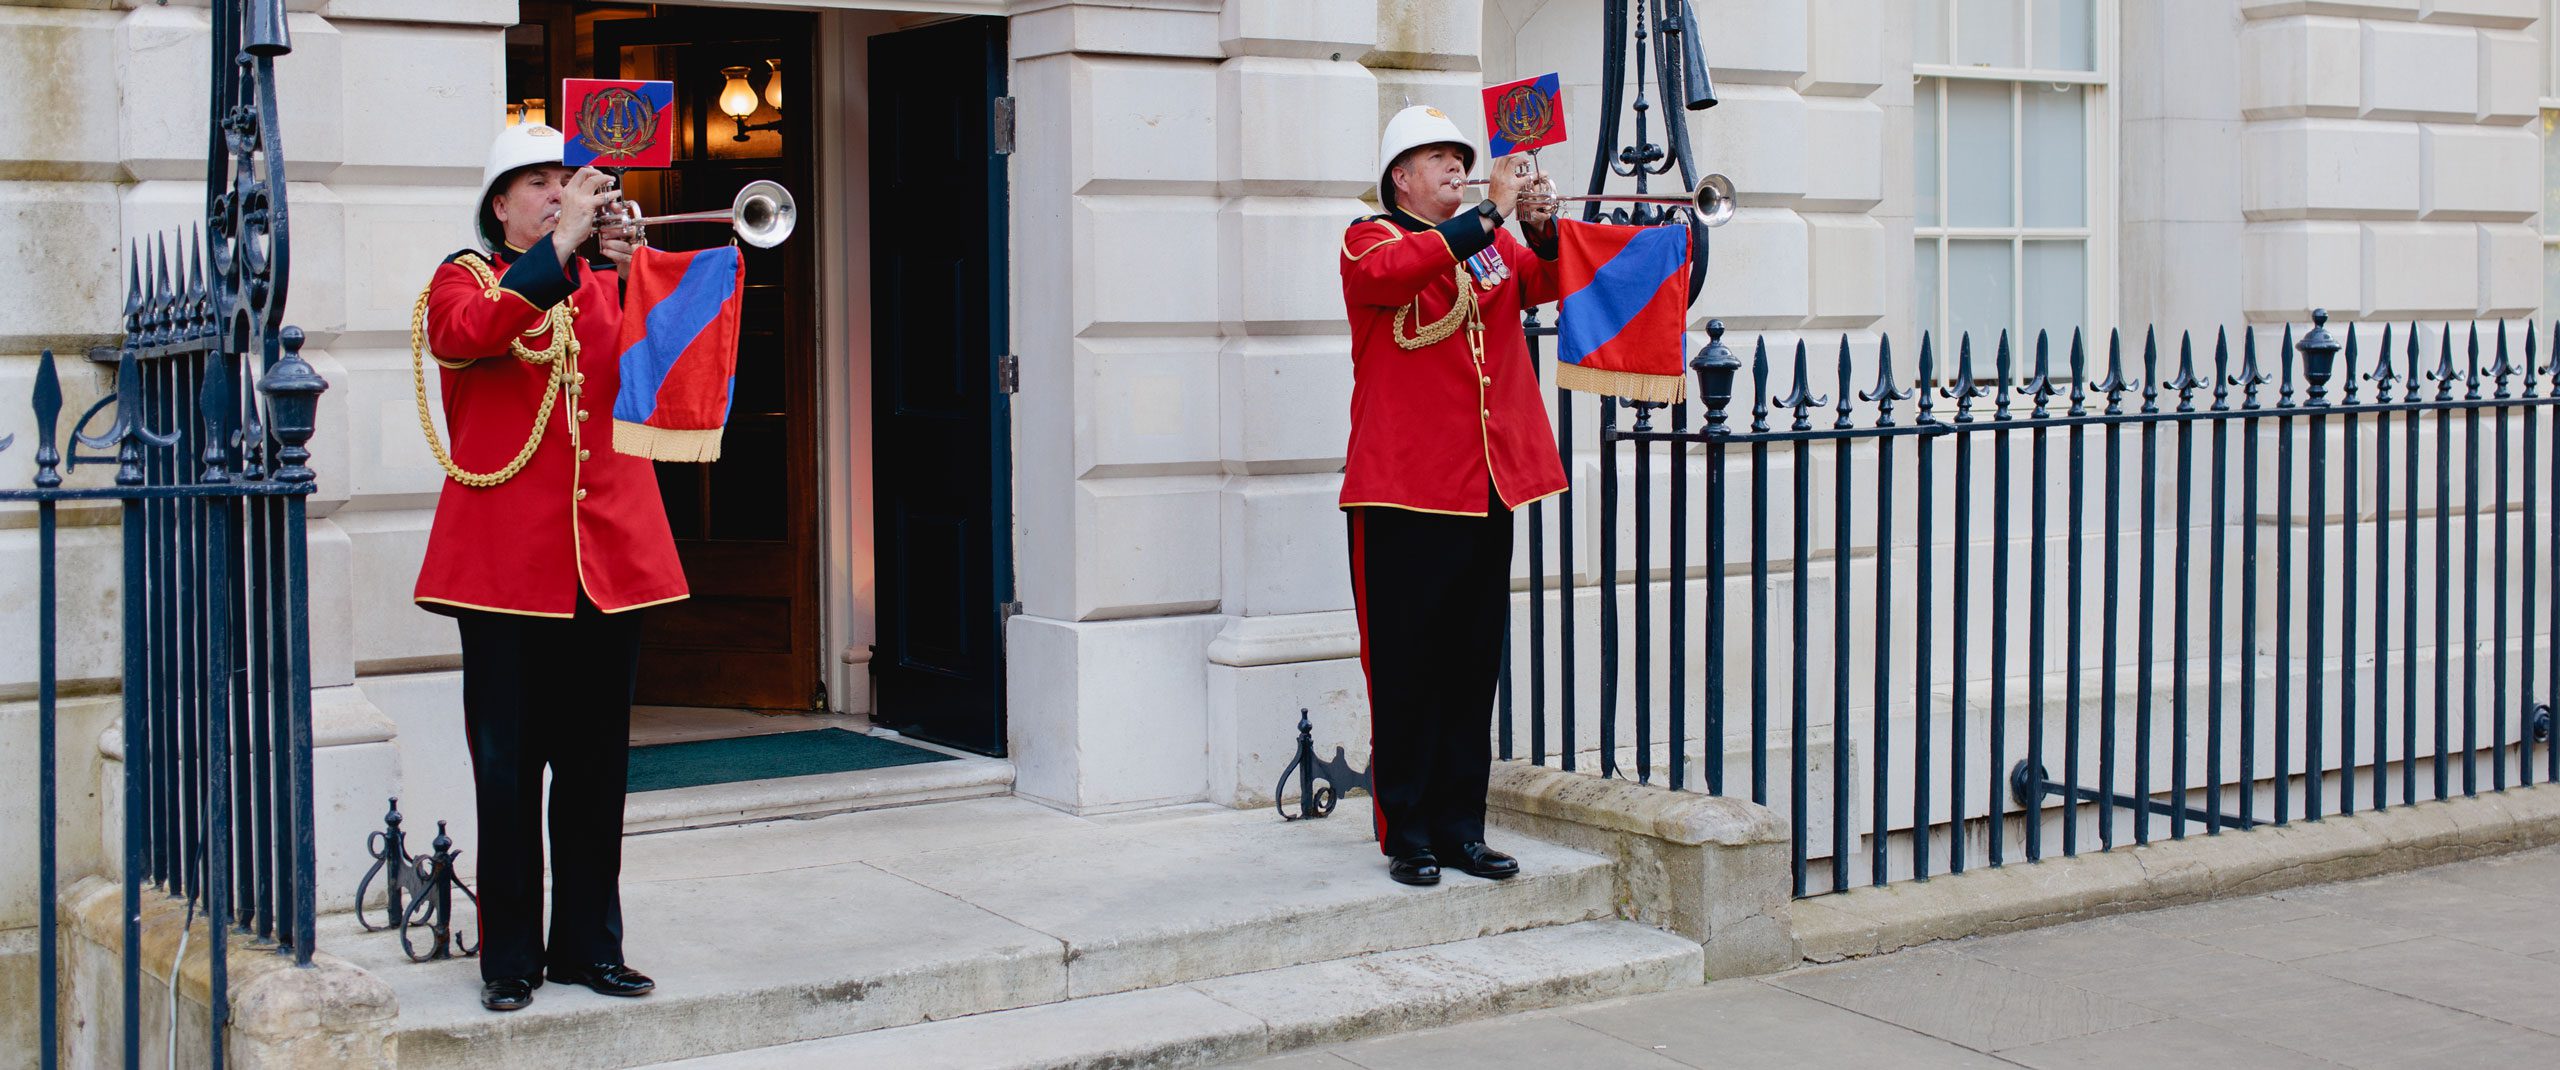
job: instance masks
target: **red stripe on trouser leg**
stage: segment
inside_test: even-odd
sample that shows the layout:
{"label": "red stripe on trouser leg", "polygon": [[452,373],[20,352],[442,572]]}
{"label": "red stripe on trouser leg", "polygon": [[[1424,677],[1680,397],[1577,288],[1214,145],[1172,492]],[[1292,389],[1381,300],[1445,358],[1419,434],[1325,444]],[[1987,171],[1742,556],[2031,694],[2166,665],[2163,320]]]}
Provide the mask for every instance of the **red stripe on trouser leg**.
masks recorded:
{"label": "red stripe on trouser leg", "polygon": [[1376,754],[1376,713],[1368,634],[1365,534],[1365,509],[1355,508],[1347,511],[1350,536],[1350,567],[1355,606],[1356,627],[1359,634],[1359,655],[1365,686],[1372,690],[1369,713],[1373,818],[1373,836],[1382,846],[1386,841],[1387,830],[1385,810],[1377,796],[1378,772]]}

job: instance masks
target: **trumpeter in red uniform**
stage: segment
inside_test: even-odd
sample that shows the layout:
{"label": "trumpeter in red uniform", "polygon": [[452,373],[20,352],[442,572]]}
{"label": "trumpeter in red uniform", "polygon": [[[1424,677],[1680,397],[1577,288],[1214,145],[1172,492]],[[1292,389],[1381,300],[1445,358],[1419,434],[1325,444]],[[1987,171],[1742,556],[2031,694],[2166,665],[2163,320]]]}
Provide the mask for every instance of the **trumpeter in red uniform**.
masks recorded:
{"label": "trumpeter in red uniform", "polygon": [[[420,606],[456,618],[462,646],[465,726],[473,763],[479,824],[478,887],[484,1007],[520,1010],[546,977],[612,995],[645,995],[655,984],[624,964],[618,886],[629,723],[642,609],[688,596],[651,463],[611,449],[621,306],[616,269],[589,265],[577,255],[602,207],[619,199],[605,174],[560,166],[561,137],[549,127],[531,124],[504,130],[491,148],[474,226],[482,246],[446,258],[419,302],[417,332],[436,365],[450,451],[426,422],[424,363],[419,366],[420,420],[447,474],[415,590]],[[545,936],[542,839],[545,768],[550,772],[552,903]],[[608,236],[598,249],[615,268],[629,263],[631,244]]]}
{"label": "trumpeter in red uniform", "polygon": [[[1485,796],[1489,776],[1491,717],[1506,611],[1514,509],[1567,488],[1520,325],[1523,308],[1556,300],[1554,202],[1520,202],[1516,193],[1544,176],[1520,174],[1515,157],[1492,166],[1487,200],[1462,212],[1465,178],[1478,153],[1454,124],[1436,109],[1416,106],[1394,115],[1382,137],[1380,196],[1385,213],[1354,222],[1344,235],[1340,264],[1353,343],[1355,385],[1341,505],[1347,516],[1351,573],[1370,699],[1377,833],[1392,879],[1409,884],[1436,884],[1441,866],[1496,880],[1517,874],[1517,862],[1485,845]],[[1516,206],[1526,242],[1501,229]]]}

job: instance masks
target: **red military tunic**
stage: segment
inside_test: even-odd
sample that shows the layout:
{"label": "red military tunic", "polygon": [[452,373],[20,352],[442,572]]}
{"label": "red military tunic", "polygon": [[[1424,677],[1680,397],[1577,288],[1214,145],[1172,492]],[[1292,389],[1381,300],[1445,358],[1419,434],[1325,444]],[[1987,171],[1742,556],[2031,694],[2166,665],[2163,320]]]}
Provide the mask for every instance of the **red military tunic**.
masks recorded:
{"label": "red military tunic", "polygon": [[[1524,308],[1557,300],[1555,266],[1505,231],[1486,236],[1473,210],[1436,229],[1400,209],[1357,221],[1345,233],[1340,266],[1352,335],[1355,385],[1340,507],[1385,506],[1427,512],[1483,517],[1488,510],[1487,480],[1508,509],[1559,493],[1568,486],[1520,324]],[[1472,291],[1481,333],[1450,321],[1462,278]],[[1465,262],[1481,250],[1476,266],[1501,265],[1490,280]],[[1455,326],[1439,341],[1428,341],[1435,325]]]}
{"label": "red military tunic", "polygon": [[504,468],[523,448],[554,370],[512,353],[511,340],[538,352],[553,343],[544,325],[551,307],[569,301],[580,352],[561,355],[563,380],[537,449],[516,476],[493,486],[473,487],[448,477],[440,495],[414,599],[429,610],[449,613],[456,608],[550,617],[574,617],[581,588],[598,609],[613,613],[686,598],[688,591],[663,508],[652,462],[613,451],[611,409],[619,389],[620,300],[616,273],[588,268],[574,258],[564,270],[546,238],[521,255],[506,248],[490,260],[500,276],[493,290],[456,253],[436,271],[427,299],[426,338],[438,364],[452,460],[468,473],[488,473]]}

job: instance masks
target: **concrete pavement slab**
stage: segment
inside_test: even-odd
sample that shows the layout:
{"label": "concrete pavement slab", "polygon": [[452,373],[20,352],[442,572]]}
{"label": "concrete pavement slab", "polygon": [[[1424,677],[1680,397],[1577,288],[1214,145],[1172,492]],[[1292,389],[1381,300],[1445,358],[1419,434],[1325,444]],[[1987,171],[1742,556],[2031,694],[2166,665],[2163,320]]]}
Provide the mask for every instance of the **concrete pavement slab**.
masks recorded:
{"label": "concrete pavement slab", "polygon": [[2197,1015],[2206,1023],[2276,1045],[2354,1067],[2426,1066],[2435,1068],[2510,1065],[2560,1065],[2560,1061],[2500,1064],[2448,1059],[2445,1047],[2452,1043],[2492,1047],[2512,1047],[2538,1037],[2547,1042],[2558,1038],[2404,996],[2342,982],[2340,987],[2310,996],[2247,999],[2220,1012]]}
{"label": "concrete pavement slab", "polygon": [[2169,1019],[2109,1031],[2003,1050],[1999,1058],[2041,1070],[2158,1070],[2162,1067],[2247,1067],[2253,1070],[2340,1070],[2343,1065],[2262,1042],[2221,1028],[2185,1019]]}
{"label": "concrete pavement slab", "polygon": [[2441,1070],[2452,1067],[2517,1068],[2560,1065],[2560,1037],[2499,1022],[2478,1020],[2450,1026],[2338,1059],[2358,1070]]}
{"label": "concrete pavement slab", "polygon": [[1361,1070],[1360,1066],[1337,1054],[1327,1051],[1323,1052],[1299,1052],[1236,1064],[1237,1070]]}
{"label": "concrete pavement slab", "polygon": [[2550,904],[2466,887],[2427,871],[2326,886],[2301,888],[2279,893],[2282,897],[2408,929],[2437,933],[2524,956],[2560,948],[2560,925],[2553,924]]}
{"label": "concrete pavement slab", "polygon": [[2121,919],[2125,924],[2189,938],[2205,934],[2331,915],[2335,913],[2311,903],[2272,896],[2256,896],[2128,914]]}
{"label": "concrete pavement slab", "polygon": [[2316,956],[2392,943],[2417,937],[2419,932],[2373,920],[2346,915],[2323,914],[2274,924],[2225,930],[2194,937],[2195,943],[2278,962],[2288,962]]}
{"label": "concrete pavement slab", "polygon": [[2295,964],[2302,969],[2560,1036],[2560,965],[2484,948],[2446,937],[2432,936],[2305,959]]}
{"label": "concrete pavement slab", "polygon": [[2346,994],[2351,984],[2254,957],[2228,952],[2217,951],[2168,964],[2094,973],[2067,981],[2072,987],[2183,1017],[2208,1017],[2231,1007],[2278,999],[2297,999],[2316,1004],[2318,999]]}
{"label": "concrete pavement slab", "polygon": [[1693,1067],[1721,1070],[1799,1070],[1804,1067],[1883,1066],[1906,1070],[1968,1070],[2006,1065],[1993,1057],[1764,983],[1764,978],[1718,982],[1692,992],[1613,1003],[1567,1012],[1568,1019]]}
{"label": "concrete pavement slab", "polygon": [[1366,800],[1350,800],[1330,820],[1283,823],[1266,813],[1238,811],[1026,841],[1001,854],[963,848],[875,860],[872,864],[1065,941],[1069,948],[1071,995],[1096,995],[1605,917],[1611,913],[1608,865],[1597,857],[1524,839],[1511,844],[1523,872],[1511,881],[1487,882],[1452,873],[1436,888],[1413,888],[1389,882],[1372,837]]}
{"label": "concrete pavement slab", "polygon": [[1576,1070],[1679,1070],[1684,1065],[1663,1055],[1556,1016],[1538,1015],[1466,1025],[1346,1045],[1335,1052],[1365,1070],[1446,1070],[1453,1067],[1570,1067]]}
{"label": "concrete pavement slab", "polygon": [[2452,883],[2514,897],[2560,903],[2560,853],[2544,851],[2482,860],[2477,864],[2445,867],[2432,874]]}
{"label": "concrete pavement slab", "polygon": [[2063,980],[2093,972],[2166,964],[2203,954],[2207,949],[2195,942],[2159,931],[2107,920],[2072,926],[2068,930],[2044,929],[1955,943],[1953,947],[1975,958],[2040,977]]}
{"label": "concrete pavement slab", "polygon": [[2159,1012],[1988,963],[1948,948],[1927,948],[1863,962],[1805,969],[1768,979],[1771,984],[1850,1010],[1979,1050],[1990,1051],[2126,1026],[2165,1017]]}

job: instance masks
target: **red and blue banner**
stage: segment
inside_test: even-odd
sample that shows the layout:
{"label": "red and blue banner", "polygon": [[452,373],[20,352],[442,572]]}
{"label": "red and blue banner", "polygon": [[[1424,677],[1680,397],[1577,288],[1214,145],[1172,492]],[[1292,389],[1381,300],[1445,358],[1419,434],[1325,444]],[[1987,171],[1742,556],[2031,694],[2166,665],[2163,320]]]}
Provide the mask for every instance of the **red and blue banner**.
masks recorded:
{"label": "red and blue banner", "polygon": [[673,89],[671,81],[564,79],[559,126],[563,135],[563,165],[574,167],[662,168],[671,166],[676,129],[672,113]]}
{"label": "red and blue banner", "polygon": [[1689,297],[1690,233],[1684,225],[1633,227],[1558,220],[1559,238],[1558,386],[1646,402],[1675,403],[1685,399],[1684,332]]}
{"label": "red and blue banner", "polygon": [[1490,87],[1483,91],[1490,158],[1498,158],[1566,141],[1564,116],[1561,102],[1559,74],[1549,73],[1537,77]]}
{"label": "red and blue banner", "polygon": [[671,253],[644,246],[636,250],[629,269],[621,330],[621,389],[614,406],[613,446],[617,452],[664,461],[707,462],[719,459],[721,436],[730,408],[739,334],[744,259],[736,245],[724,245],[688,253]]}

